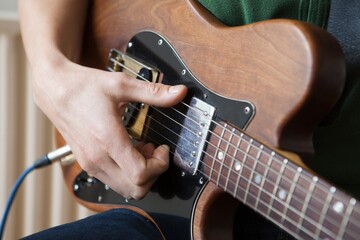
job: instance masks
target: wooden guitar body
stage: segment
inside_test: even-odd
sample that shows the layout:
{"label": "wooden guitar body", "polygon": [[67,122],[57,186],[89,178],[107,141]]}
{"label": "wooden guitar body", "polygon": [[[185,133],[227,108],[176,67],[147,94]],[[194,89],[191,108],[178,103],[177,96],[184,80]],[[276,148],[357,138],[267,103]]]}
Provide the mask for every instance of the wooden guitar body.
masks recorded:
{"label": "wooden guitar body", "polygon": [[[264,143],[271,149],[280,149],[295,153],[304,159],[310,157],[313,151],[312,142],[312,134],[315,127],[329,112],[339,98],[344,84],[345,68],[344,59],[337,43],[330,35],[319,28],[301,22],[286,20],[272,20],[239,27],[228,27],[221,24],[195,1],[183,0],[141,1],[100,0],[92,2],[89,13],[82,57],[82,64],[94,68],[105,69],[108,65],[108,57],[110,50],[114,48],[127,53],[161,70],[165,84],[185,83],[189,88],[189,95],[186,101],[194,96],[216,107],[215,121],[228,123],[238,130],[244,131],[259,142]],[[136,201],[127,201],[114,193],[108,193],[106,186],[100,183],[82,192],[74,188],[75,184],[86,183],[88,177],[76,163],[63,167],[66,184],[79,202],[96,211],[102,211],[116,207],[128,207],[147,212],[163,228],[173,228],[164,232],[166,237],[179,229],[178,239],[190,238],[201,239],[231,239],[235,209],[240,202],[217,186],[222,185],[220,177],[214,177],[206,168],[202,168],[202,174],[193,176],[174,165],[160,180],[144,200]],[[155,53],[160,45],[169,47],[164,56],[172,55],[164,60]],[[150,44],[144,43],[142,47],[136,48],[136,42],[150,42],[154,37],[159,39]],[[65,143],[58,133],[57,140],[59,146]],[[300,160],[295,165],[306,168]],[[237,190],[230,190],[233,196],[237,196]],[[167,210],[173,218],[163,214]],[[169,185],[161,187],[164,182],[176,185]]]}

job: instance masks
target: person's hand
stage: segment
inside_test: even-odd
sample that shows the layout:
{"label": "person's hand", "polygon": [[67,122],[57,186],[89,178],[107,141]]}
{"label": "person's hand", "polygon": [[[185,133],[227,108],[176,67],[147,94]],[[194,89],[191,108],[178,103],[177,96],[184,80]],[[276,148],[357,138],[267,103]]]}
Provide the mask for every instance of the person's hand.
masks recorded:
{"label": "person's hand", "polygon": [[120,109],[127,102],[141,102],[160,107],[166,107],[176,104],[186,95],[186,87],[182,85],[176,86],[169,86],[141,81],[131,78],[122,73],[113,73],[84,67],[71,62],[64,57],[39,69],[34,69],[33,76],[34,99],[54,124],[72,150],[78,162],[83,169],[109,186],[115,191],[126,198],[140,199],[146,194],[158,176],[168,168],[169,152],[167,145],[155,148],[153,144],[144,144],[135,148],[132,143],[122,123]]}
{"label": "person's hand", "polygon": [[88,5],[88,1],[59,0],[55,1],[40,0],[33,2],[23,0],[18,2],[21,22],[21,30],[25,48],[32,69],[34,98],[38,105],[54,124],[72,150],[81,167],[90,174],[102,181],[124,197],[138,199],[144,196],[158,176],[168,168],[168,149],[164,146],[155,147],[150,144],[134,147],[123,125],[119,111],[125,102],[141,102],[162,107],[173,105],[182,99],[186,94],[185,86],[172,87],[159,84],[148,83],[130,78],[121,73],[114,73],[88,68],[75,64],[80,59],[83,40],[84,29]]}

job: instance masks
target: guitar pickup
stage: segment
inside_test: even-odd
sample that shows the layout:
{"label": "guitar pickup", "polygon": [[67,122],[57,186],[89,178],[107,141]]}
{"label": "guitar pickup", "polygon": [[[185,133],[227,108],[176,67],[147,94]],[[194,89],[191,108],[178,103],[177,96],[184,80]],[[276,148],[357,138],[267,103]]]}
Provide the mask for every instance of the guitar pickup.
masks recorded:
{"label": "guitar pickup", "polygon": [[183,127],[180,133],[180,135],[174,154],[174,161],[176,165],[190,174],[195,175],[198,169],[200,161],[202,157],[206,143],[207,136],[215,113],[216,108],[199,99],[194,96],[191,101],[183,123],[182,122]]}
{"label": "guitar pickup", "polygon": [[[160,72],[154,68],[144,64],[137,60],[115,49],[112,49],[109,54],[108,70],[112,72],[121,72],[125,73],[134,78],[145,81],[152,82],[159,82],[160,78]],[[145,126],[150,109],[148,105],[141,103],[128,103],[125,108],[122,118],[124,126],[127,128],[129,134],[133,139],[141,141]]]}

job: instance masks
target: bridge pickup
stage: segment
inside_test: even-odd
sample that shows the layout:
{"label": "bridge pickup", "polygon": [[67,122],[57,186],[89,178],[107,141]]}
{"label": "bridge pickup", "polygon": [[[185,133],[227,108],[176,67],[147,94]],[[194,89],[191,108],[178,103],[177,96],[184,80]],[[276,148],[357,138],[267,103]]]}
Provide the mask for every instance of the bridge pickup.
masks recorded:
{"label": "bridge pickup", "polygon": [[199,165],[205,145],[206,141],[212,121],[215,111],[214,107],[195,97],[193,97],[185,117],[177,146],[174,152],[174,161],[176,165],[190,174],[195,175]]}
{"label": "bridge pickup", "polygon": [[[134,78],[145,81],[154,82],[158,82],[160,79],[160,72],[157,70],[136,60],[133,58],[115,49],[112,49],[109,54],[108,70],[114,72],[123,72]],[[127,128],[129,134],[132,138],[137,140],[141,140],[145,127],[146,120],[150,110],[149,106],[142,103],[128,103],[125,108],[122,118],[124,126]]]}

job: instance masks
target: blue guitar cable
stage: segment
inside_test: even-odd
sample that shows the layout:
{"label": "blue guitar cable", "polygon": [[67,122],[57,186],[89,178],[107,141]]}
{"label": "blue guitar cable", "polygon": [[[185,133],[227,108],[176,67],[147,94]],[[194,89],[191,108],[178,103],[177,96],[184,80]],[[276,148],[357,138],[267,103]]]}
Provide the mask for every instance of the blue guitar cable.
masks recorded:
{"label": "blue guitar cable", "polygon": [[5,208],[1,221],[0,230],[0,240],[3,239],[3,235],[7,218],[12,204],[18,190],[21,184],[27,175],[35,169],[41,168],[49,165],[56,161],[60,160],[65,157],[71,154],[71,150],[69,146],[65,146],[48,153],[37,160],[20,175],[17,180],[13,187],[7,202]]}

